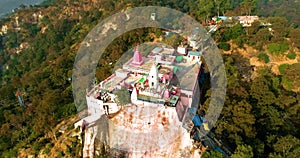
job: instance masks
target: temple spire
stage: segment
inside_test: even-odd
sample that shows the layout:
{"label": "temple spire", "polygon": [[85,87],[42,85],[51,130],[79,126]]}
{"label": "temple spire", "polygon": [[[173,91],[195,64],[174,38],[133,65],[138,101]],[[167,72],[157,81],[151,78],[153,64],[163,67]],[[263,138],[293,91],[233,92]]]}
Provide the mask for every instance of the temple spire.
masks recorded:
{"label": "temple spire", "polygon": [[137,66],[141,66],[143,62],[142,55],[140,51],[138,49],[139,44],[137,41],[136,46],[134,50],[134,54],[133,59],[131,63],[132,65]]}

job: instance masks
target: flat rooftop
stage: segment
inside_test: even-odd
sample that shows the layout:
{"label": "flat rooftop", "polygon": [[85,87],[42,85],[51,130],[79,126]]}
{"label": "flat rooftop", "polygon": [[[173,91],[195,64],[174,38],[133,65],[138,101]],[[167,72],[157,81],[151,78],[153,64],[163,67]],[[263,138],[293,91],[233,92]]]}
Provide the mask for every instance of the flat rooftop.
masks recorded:
{"label": "flat rooftop", "polygon": [[116,87],[121,81],[125,79],[125,77],[119,77],[114,74],[110,76],[110,77],[103,81],[103,84],[101,88],[105,89],[109,91],[111,91],[116,88]]}
{"label": "flat rooftop", "polygon": [[125,82],[128,84],[133,84],[138,82],[143,76],[144,75],[138,75],[136,76],[132,74],[130,75],[129,76],[129,77],[125,79]]}
{"label": "flat rooftop", "polygon": [[193,91],[194,89],[195,84],[198,78],[197,77],[198,74],[200,70],[200,65],[196,62],[188,62],[186,63],[182,63],[176,64],[179,70],[175,73],[180,83],[180,88],[186,90]]}

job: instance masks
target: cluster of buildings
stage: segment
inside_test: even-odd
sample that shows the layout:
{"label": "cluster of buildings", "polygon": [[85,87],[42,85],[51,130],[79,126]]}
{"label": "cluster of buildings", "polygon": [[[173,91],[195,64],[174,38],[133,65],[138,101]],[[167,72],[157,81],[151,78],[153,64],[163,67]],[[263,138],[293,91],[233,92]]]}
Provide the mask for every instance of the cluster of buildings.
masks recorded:
{"label": "cluster of buildings", "polygon": [[211,25],[221,24],[225,22],[230,22],[237,21],[244,27],[249,27],[253,24],[252,23],[259,20],[259,17],[257,16],[235,16],[231,17],[223,16],[219,16],[217,17],[213,17],[209,23]]}
{"label": "cluster of buildings", "polygon": [[[132,58],[125,62],[122,67],[87,93],[86,97],[89,115],[75,124],[75,127],[81,126],[82,127],[94,126],[97,121],[104,115],[108,116],[109,120],[109,136],[103,140],[108,146],[122,150],[126,150],[130,157],[141,157],[145,156],[154,157],[160,157],[166,154],[176,156],[180,150],[188,147],[191,148],[193,144],[188,130],[184,128],[184,123],[187,118],[185,115],[191,106],[199,103],[194,101],[192,97],[198,87],[198,77],[200,73],[201,61],[201,52],[197,50],[192,50],[187,46],[180,46],[176,49],[165,46],[161,46],[154,48],[151,52],[147,52],[147,56],[143,56],[136,44]],[[92,142],[93,143],[99,133],[99,128],[91,130],[85,128],[85,138],[83,152],[83,157],[89,157],[95,154]],[[130,96],[128,104],[122,106],[118,105],[119,101],[125,96]],[[116,92],[122,89],[127,89],[121,93],[128,93],[128,95],[118,96]]]}
{"label": "cluster of buildings", "polygon": [[214,32],[218,30],[218,28],[223,27],[232,27],[236,24],[238,23],[242,25],[244,27],[251,27],[252,25],[255,21],[259,21],[261,26],[271,26],[271,23],[266,22],[266,21],[261,19],[257,16],[219,16],[217,17],[213,17],[209,23],[207,23],[209,31],[208,31],[209,33]]}

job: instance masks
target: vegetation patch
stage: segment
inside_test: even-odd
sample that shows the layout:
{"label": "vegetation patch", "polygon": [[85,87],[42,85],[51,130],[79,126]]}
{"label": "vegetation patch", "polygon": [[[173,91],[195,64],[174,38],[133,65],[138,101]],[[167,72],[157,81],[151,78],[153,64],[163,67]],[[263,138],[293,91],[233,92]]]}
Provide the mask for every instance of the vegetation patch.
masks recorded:
{"label": "vegetation patch", "polygon": [[285,70],[290,66],[287,64],[283,64],[278,67],[280,73],[283,74],[284,74]]}
{"label": "vegetation patch", "polygon": [[8,150],[7,150],[2,153],[3,157],[17,157],[18,153],[17,149],[10,149]]}
{"label": "vegetation patch", "polygon": [[276,43],[273,43],[269,44],[267,48],[269,52],[275,55],[279,55],[282,54],[289,49],[289,47],[287,43],[285,42],[284,42],[280,44]]}
{"label": "vegetation patch", "polygon": [[230,49],[230,44],[229,44],[225,42],[221,42],[218,46],[219,48],[225,51],[229,51]]}
{"label": "vegetation patch", "polygon": [[[281,65],[279,70],[283,72],[280,72],[282,76],[282,81],[283,87],[287,89],[288,90],[294,90],[298,91],[297,88],[300,87],[300,63],[295,64],[289,65],[285,64]],[[283,70],[280,70],[281,69]]]}
{"label": "vegetation patch", "polygon": [[262,61],[266,63],[269,63],[270,60],[268,55],[265,53],[261,52],[258,56],[259,61]]}
{"label": "vegetation patch", "polygon": [[290,52],[287,54],[287,58],[291,59],[295,59],[296,57],[296,53],[294,52]]}
{"label": "vegetation patch", "polygon": [[290,90],[293,88],[293,82],[286,77],[284,75],[282,78],[282,83],[285,89]]}

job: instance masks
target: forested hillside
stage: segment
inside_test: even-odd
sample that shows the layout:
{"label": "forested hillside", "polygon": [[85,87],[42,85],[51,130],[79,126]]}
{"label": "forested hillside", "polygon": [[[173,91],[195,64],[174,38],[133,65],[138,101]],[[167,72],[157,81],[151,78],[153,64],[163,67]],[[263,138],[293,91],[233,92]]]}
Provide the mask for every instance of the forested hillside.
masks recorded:
{"label": "forested hillside", "polygon": [[[137,6],[156,5],[174,8],[190,15],[205,25],[213,17],[219,15],[237,16],[242,15],[258,15],[272,26],[263,26],[258,22],[254,22],[251,27],[243,27],[239,24],[229,27],[222,27],[212,34],[213,37],[221,51],[226,68],[227,82],[227,96],[222,113],[213,131],[219,139],[223,140],[234,152],[233,157],[300,157],[300,52],[300,34],[299,1],[285,0],[264,1],[248,0],[216,0],[212,1],[200,0],[170,0],[166,1],[130,0],[48,0],[40,5],[29,7],[21,7],[13,14],[0,20],[0,26],[7,25],[8,29],[6,34],[1,34],[0,53],[0,157],[12,157],[32,155],[46,155],[50,154],[54,157],[74,157],[78,155],[81,147],[79,141],[75,139],[67,139],[56,127],[61,122],[67,122],[76,115],[77,111],[73,101],[71,82],[73,63],[81,41],[94,26],[107,17],[124,9]],[[98,83],[112,73],[113,67],[107,63],[113,62],[120,58],[122,53],[133,47],[135,43],[151,42],[161,37],[164,43],[169,43],[168,39],[164,39],[163,31],[155,28],[133,30],[123,35],[111,43],[97,68],[96,77]],[[202,98],[202,103],[200,111],[207,110],[209,102],[210,91],[209,80],[204,85],[207,92]],[[220,153],[213,151],[207,151],[202,157],[223,157]],[[16,91],[22,96],[25,106],[20,106],[16,95]],[[67,140],[65,144],[61,147],[57,145],[58,140]],[[73,124],[66,124],[66,130],[72,130]],[[32,17],[34,13],[42,15],[38,18]],[[15,20],[18,15],[19,25],[17,27]]]}

